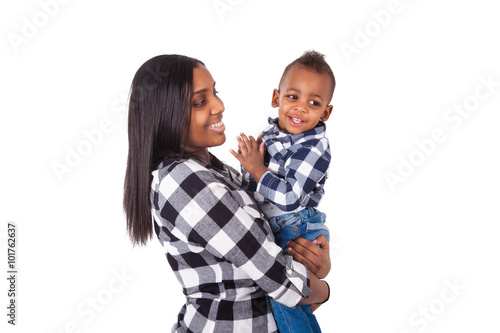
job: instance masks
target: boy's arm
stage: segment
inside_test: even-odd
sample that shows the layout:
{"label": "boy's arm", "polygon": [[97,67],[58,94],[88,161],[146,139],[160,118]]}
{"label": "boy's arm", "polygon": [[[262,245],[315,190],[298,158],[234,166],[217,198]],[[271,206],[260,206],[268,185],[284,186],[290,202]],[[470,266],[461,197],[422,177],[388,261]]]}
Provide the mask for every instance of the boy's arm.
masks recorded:
{"label": "boy's arm", "polygon": [[326,175],[331,159],[327,139],[323,138],[303,147],[299,149],[288,157],[285,163],[285,172],[284,179],[277,176],[269,172],[263,175],[258,183],[257,190],[264,197],[284,211],[290,211],[299,207],[307,196],[314,191],[318,184]]}
{"label": "boy's arm", "polygon": [[252,136],[248,137],[242,132],[237,138],[238,142],[238,153],[231,149],[230,151],[239,161],[245,170],[252,176],[256,183],[258,183],[262,177],[268,170],[264,163],[264,159],[265,147],[264,142],[258,143],[260,137],[256,140]]}
{"label": "boy's arm", "polygon": [[274,204],[284,211],[290,211],[299,207],[303,199],[314,190],[317,185],[325,176],[329,166],[331,158],[328,146],[328,142],[326,138],[321,139],[312,144],[299,149],[288,158],[285,167],[286,172],[284,180],[268,171],[263,162],[264,149],[263,142],[259,145],[253,137],[248,138],[242,133],[238,139],[239,152],[230,151],[240,162],[245,169],[250,173],[257,183],[257,191]]}

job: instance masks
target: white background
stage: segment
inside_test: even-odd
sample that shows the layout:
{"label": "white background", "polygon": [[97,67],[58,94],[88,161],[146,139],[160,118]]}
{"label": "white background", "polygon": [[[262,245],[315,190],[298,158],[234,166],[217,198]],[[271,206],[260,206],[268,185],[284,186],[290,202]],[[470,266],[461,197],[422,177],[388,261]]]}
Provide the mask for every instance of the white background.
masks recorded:
{"label": "white background", "polygon": [[[159,54],[180,53],[201,59],[212,73],[225,105],[226,144],[211,151],[236,168],[238,162],[228,153],[239,131],[256,134],[277,111],[270,107],[271,94],[285,66],[309,48],[324,53],[336,76],[337,86],[332,102],[335,111],[327,123],[334,158],[321,209],[326,212],[332,236],[331,300],[316,312],[324,332],[378,332],[382,333],[447,332],[498,332],[500,304],[499,236],[500,162],[499,153],[500,57],[498,12],[489,0],[461,1],[400,0],[354,1],[308,1],[220,0],[229,7],[217,9],[214,1],[65,1],[3,1],[0,6],[2,34],[1,89],[1,252],[5,254],[7,221],[17,223],[18,267],[17,326],[7,325],[7,279],[0,284],[1,327],[13,332],[169,332],[184,299],[156,238],[145,248],[133,248],[127,236],[121,203],[126,154],[125,100],[135,71],[148,59]],[[87,154],[68,167],[69,151],[79,149]],[[462,117],[448,109],[465,104],[472,110]],[[435,130],[442,132],[440,143],[429,144]],[[385,175],[399,176],[392,189]],[[101,138],[94,131],[107,122]],[[401,160],[412,160],[416,166],[403,166]],[[91,146],[84,133],[95,133]],[[63,172],[56,172],[54,165],[67,165]],[[2,256],[0,267],[6,267],[7,259]],[[480,79],[493,81],[487,88]],[[356,54],[341,51],[349,46]],[[428,143],[420,149],[415,141]]]}

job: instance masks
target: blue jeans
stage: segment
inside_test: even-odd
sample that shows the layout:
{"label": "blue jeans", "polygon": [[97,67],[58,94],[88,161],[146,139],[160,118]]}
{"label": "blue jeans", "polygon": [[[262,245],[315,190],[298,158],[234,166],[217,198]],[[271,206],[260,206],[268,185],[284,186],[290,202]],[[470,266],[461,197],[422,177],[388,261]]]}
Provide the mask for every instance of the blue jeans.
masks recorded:
{"label": "blue jeans", "polygon": [[324,235],[327,241],[330,242],[328,227],[325,225],[326,215],[315,208],[309,207],[295,213],[291,213],[273,217],[268,220],[275,237],[276,243],[285,250],[287,242],[298,237],[302,237],[310,241],[312,241],[320,235]]}
{"label": "blue jeans", "polygon": [[[302,237],[311,241],[323,234],[329,242],[329,231],[325,224],[326,215],[314,208],[308,207],[296,213],[291,213],[273,217],[269,221],[272,230],[275,236],[276,242],[279,246],[285,249],[287,242],[298,237]],[[298,305],[293,308],[288,307],[272,300],[270,300],[275,319],[280,333],[320,333],[321,330],[315,316],[311,313],[310,305]]]}

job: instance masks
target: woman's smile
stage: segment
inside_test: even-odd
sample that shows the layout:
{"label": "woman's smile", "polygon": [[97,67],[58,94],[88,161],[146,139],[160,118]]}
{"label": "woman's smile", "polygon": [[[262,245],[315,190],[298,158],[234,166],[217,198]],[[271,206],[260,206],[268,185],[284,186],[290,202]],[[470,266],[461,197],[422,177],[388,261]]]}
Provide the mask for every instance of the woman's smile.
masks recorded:
{"label": "woman's smile", "polygon": [[220,133],[225,131],[225,126],[221,119],[220,121],[219,121],[215,123],[211,123],[208,127],[212,130],[216,131],[216,132]]}

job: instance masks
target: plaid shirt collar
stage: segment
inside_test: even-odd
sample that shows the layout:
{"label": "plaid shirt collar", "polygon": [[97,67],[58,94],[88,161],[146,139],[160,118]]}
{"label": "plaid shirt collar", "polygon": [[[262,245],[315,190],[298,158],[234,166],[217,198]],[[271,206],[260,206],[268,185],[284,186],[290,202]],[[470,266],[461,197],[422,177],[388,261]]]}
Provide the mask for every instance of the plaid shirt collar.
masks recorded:
{"label": "plaid shirt collar", "polygon": [[326,123],[320,120],[316,126],[316,127],[302,133],[296,134],[292,134],[288,132],[281,130],[278,125],[279,118],[273,118],[269,117],[268,120],[269,125],[265,128],[263,132],[263,136],[267,136],[272,135],[273,137],[277,137],[283,142],[285,141],[291,144],[297,144],[301,142],[306,141],[313,139],[320,139],[326,136]]}

